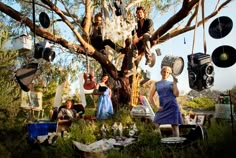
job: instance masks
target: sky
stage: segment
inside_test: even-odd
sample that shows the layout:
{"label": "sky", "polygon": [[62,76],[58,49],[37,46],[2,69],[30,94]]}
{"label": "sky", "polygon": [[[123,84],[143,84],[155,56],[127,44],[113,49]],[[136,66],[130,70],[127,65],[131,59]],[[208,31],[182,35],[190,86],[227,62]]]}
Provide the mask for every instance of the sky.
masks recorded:
{"label": "sky", "polygon": [[[154,48],[160,48],[162,55],[160,56],[156,56],[156,64],[151,68],[144,65],[146,59],[142,59],[141,66],[143,69],[151,72],[151,80],[160,80],[161,78],[160,72],[161,68],[161,63],[164,57],[172,55],[178,57],[182,57],[184,60],[184,65],[183,72],[177,77],[179,82],[178,83],[179,90],[186,92],[190,90],[188,77],[187,64],[187,56],[192,54],[194,30],[169,40],[158,46]],[[235,33],[236,35],[236,29],[234,25],[230,33],[226,37],[219,39],[215,39],[210,36],[208,31],[210,23],[220,16],[228,16],[233,21],[233,25],[236,21],[236,14],[235,10],[236,6],[236,2],[233,1],[217,15],[205,23],[205,34],[206,40],[207,50],[206,54],[212,55],[212,52],[218,47],[224,45],[228,45],[232,47],[236,48],[236,38]],[[215,71],[214,80],[215,78],[214,85],[210,88],[213,90],[219,90],[223,91],[231,89],[234,86],[236,86],[236,63],[233,66],[225,68],[221,68],[214,65],[214,73]],[[203,27],[201,26],[197,28],[196,32],[194,49],[193,53],[197,53],[199,52],[204,53],[203,38]],[[174,12],[174,11],[162,17],[158,17],[152,16],[154,23],[155,29],[162,25]],[[208,11],[214,7],[208,0],[205,4],[205,16],[207,16]],[[183,43],[185,38],[186,44]],[[201,17],[201,10],[199,14]],[[198,20],[202,20],[199,17]]]}
{"label": "sky", "polygon": [[[184,65],[183,72],[177,77],[179,82],[178,81],[178,86],[181,91],[187,92],[191,90],[189,86],[187,66],[187,56],[192,54],[193,38],[194,33],[195,32],[191,31],[171,39],[153,48],[153,53],[156,48],[160,48],[162,55],[156,57],[156,61],[155,65],[151,68],[145,65],[145,58],[142,59],[140,65],[143,70],[151,71],[151,80],[160,80],[161,78],[160,71],[161,67],[161,63],[164,57],[171,55],[178,57],[182,57],[184,60]],[[224,45],[228,45],[236,48],[235,42],[236,40],[235,33],[236,35],[236,29],[234,25],[230,33],[226,37],[219,39],[215,39],[210,36],[208,32],[209,26],[213,20],[221,16],[226,16],[230,17],[234,24],[236,21],[236,14],[235,10],[236,6],[236,2],[233,0],[230,4],[220,11],[220,13],[205,23],[205,32],[207,48],[207,54],[211,55],[214,50],[218,47]],[[215,71],[214,80],[215,78],[214,85],[210,88],[223,91],[230,89],[234,86],[236,86],[236,80],[235,82],[236,74],[235,72],[236,68],[236,63],[232,66],[227,68],[221,68],[214,65],[214,73]],[[178,10],[177,8],[170,8],[166,14],[159,16],[158,11],[155,11],[150,17],[154,22],[154,26],[155,30],[167,21],[170,17],[174,15]],[[203,48],[203,27],[201,26],[197,28],[196,33],[194,50],[193,54],[199,52],[204,53]],[[205,0],[205,16],[209,15],[209,11],[212,11],[215,6],[212,4],[212,0]],[[201,12],[199,12],[199,20],[201,20]],[[73,40],[69,38],[69,40]]]}

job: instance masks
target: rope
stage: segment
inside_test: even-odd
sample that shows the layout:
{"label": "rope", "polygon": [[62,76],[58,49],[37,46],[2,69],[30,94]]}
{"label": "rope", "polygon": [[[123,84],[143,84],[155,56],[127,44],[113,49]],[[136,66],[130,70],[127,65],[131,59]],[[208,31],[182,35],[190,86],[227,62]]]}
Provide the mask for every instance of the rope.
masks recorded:
{"label": "rope", "polygon": [[[55,32],[54,19],[54,11],[52,9],[52,23],[53,21],[52,27],[53,35],[54,45],[56,43],[55,40]],[[55,0],[54,6],[55,5],[57,4],[57,0]]]}
{"label": "rope", "polygon": [[33,17],[33,33],[34,41],[33,39],[34,47],[35,49],[36,41],[35,37],[36,35],[35,36],[36,32],[35,19],[35,0],[33,0],[32,3]]}
{"label": "rope", "polygon": [[203,34],[204,48],[204,54],[206,54],[207,50],[206,42],[205,31],[205,23],[204,16],[205,18],[204,11],[204,0],[202,0],[202,13],[203,27]]}
{"label": "rope", "polygon": [[204,0],[200,0],[198,4],[198,9],[196,17],[196,24],[194,30],[194,35],[193,39],[192,52],[191,61],[193,64],[193,57],[195,42],[196,35],[196,31],[198,24],[198,15],[200,8],[200,4],[202,7],[202,13],[203,29],[203,40],[204,54],[206,54],[207,50],[206,44],[205,29],[205,25],[204,16],[205,18],[204,13]]}
{"label": "rope", "polygon": [[200,0],[198,4],[198,9],[195,22],[194,34],[193,38],[192,51],[192,57],[193,59],[194,48],[195,44],[196,32],[198,24],[198,15],[200,8],[201,0]]}

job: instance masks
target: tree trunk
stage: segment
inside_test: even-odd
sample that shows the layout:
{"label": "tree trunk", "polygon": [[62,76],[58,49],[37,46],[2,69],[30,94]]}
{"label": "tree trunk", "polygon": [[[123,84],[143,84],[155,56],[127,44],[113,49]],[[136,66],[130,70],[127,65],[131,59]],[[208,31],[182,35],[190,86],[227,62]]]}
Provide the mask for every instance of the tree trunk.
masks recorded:
{"label": "tree trunk", "polygon": [[128,105],[128,107],[131,100],[131,95],[132,93],[131,88],[130,84],[131,85],[129,81],[129,78],[123,77],[119,77],[117,81],[118,82],[120,83],[120,86],[117,86],[117,85],[115,82],[113,91],[112,100],[115,113],[116,112],[120,109],[118,108],[124,107]]}
{"label": "tree trunk", "polygon": [[[35,33],[35,35],[54,42],[58,44],[67,49],[73,48],[74,53],[86,55],[87,54],[101,64],[101,67],[105,69],[115,81],[121,81],[121,87],[119,90],[118,98],[117,102],[125,104],[129,103],[131,99],[131,83],[129,80],[129,78],[121,77],[120,73],[123,74],[123,72],[119,72],[113,64],[101,53],[95,50],[80,33],[76,28],[69,20],[64,12],[60,10],[61,9],[48,0],[42,0],[42,2],[58,15],[60,18],[71,30],[80,44],[75,43],[71,42],[64,38],[58,35],[56,35],[48,30],[43,28],[38,25],[35,26],[32,20],[20,12],[7,5],[0,1],[0,11],[16,21],[20,22],[26,26],[30,28],[31,31]],[[178,12],[169,19],[154,32],[151,39],[152,46],[159,44],[177,36],[181,34],[194,29],[195,25],[199,26],[202,22],[202,21],[192,26],[188,25],[185,26],[181,29],[177,29],[171,33],[171,30],[173,27],[184,19],[187,18],[190,13],[195,7],[198,4],[199,0],[183,0],[182,6]],[[202,20],[207,20],[211,18],[217,14],[222,8],[233,0],[226,0],[218,7],[207,17]],[[86,0],[86,9],[85,20],[89,21],[90,14],[94,8],[89,8],[90,0]],[[86,27],[84,31],[88,33],[90,22],[88,22]],[[195,15],[190,18],[188,23],[191,24],[192,20]]]}

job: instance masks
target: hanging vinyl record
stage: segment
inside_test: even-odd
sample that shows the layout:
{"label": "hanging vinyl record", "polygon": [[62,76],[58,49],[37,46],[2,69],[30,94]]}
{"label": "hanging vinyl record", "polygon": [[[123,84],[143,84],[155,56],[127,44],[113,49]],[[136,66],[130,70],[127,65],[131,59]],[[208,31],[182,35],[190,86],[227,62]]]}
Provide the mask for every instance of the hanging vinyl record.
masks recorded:
{"label": "hanging vinyl record", "polygon": [[235,64],[236,60],[236,51],[233,47],[225,45],[221,46],[215,49],[212,54],[212,60],[215,65],[219,67],[224,68],[229,67]]}
{"label": "hanging vinyl record", "polygon": [[49,17],[45,12],[41,12],[39,16],[39,20],[41,25],[43,26],[41,27],[48,28],[50,25],[50,21]]}
{"label": "hanging vinyl record", "polygon": [[222,16],[217,18],[210,24],[209,29],[209,33],[212,38],[219,39],[224,37],[228,35],[232,29],[233,25],[233,21],[228,17],[226,16]]}

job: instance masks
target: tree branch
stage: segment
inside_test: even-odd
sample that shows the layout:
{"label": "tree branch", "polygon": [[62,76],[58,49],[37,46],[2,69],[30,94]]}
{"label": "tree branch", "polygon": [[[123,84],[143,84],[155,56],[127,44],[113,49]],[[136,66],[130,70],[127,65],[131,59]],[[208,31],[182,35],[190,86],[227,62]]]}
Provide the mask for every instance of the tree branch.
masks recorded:
{"label": "tree branch", "polygon": [[133,6],[137,4],[142,2],[143,1],[145,0],[137,0],[135,1],[134,1],[128,4],[128,6],[124,9],[128,10]]}
{"label": "tree branch", "polygon": [[65,16],[61,10],[56,6],[48,0],[41,0],[44,4],[48,5],[54,12],[56,12],[67,25],[75,35],[78,40],[81,44],[83,47],[88,49],[88,53],[92,55],[95,51],[95,50],[91,45],[86,42],[80,34]]}
{"label": "tree branch", "polygon": [[[185,33],[194,29],[195,29],[195,27],[196,23],[195,25],[191,26],[192,27],[186,26],[183,28],[179,29],[175,29],[175,31],[172,31],[159,38],[158,44],[162,43],[168,40],[181,34]],[[217,13],[221,10],[228,4],[233,0],[228,0],[223,3],[211,13],[211,14],[204,18],[204,20],[199,21],[197,25],[198,25],[198,27],[203,24],[203,21],[206,22],[213,17],[217,15]]]}
{"label": "tree branch", "polygon": [[184,0],[183,4],[181,9],[164,24],[157,30],[154,33],[151,38],[151,42],[152,40],[154,45],[157,44],[158,41],[155,41],[160,37],[170,30],[174,25],[184,19],[193,8],[199,1],[200,0],[194,0],[188,1],[190,0]]}
{"label": "tree branch", "polygon": [[186,27],[188,27],[192,24],[191,23],[197,14],[198,12],[198,6],[197,6],[194,11],[194,12],[190,18],[189,19],[186,25]]}
{"label": "tree branch", "polygon": [[72,18],[73,22],[71,22],[71,24],[75,24],[79,26],[79,27],[82,31],[83,33],[84,31],[85,30],[81,27],[80,23],[77,22],[77,18],[76,20],[71,14],[69,10],[66,6],[64,2],[65,1],[61,1],[61,2],[64,6],[64,7],[66,10],[68,15]]}
{"label": "tree branch", "polygon": [[[70,12],[70,14],[66,12],[62,11],[64,15],[72,18],[76,19],[76,21],[81,21],[79,17],[75,14],[71,14]],[[53,10],[45,5],[42,5],[42,3],[35,2],[35,4],[44,8],[47,10],[51,10],[51,11]],[[32,1],[23,1],[26,3],[32,4]]]}
{"label": "tree branch", "polygon": [[[30,28],[31,31],[34,32],[33,27],[34,24],[33,24],[32,20],[27,17],[21,13],[8,6],[1,2],[0,3],[0,9],[1,11],[17,21],[20,21]],[[69,44],[69,42],[68,41],[64,39],[59,36],[55,36],[50,32],[47,30],[40,27],[36,25],[35,27],[36,35],[40,36],[41,37],[62,45],[63,47],[68,48]],[[85,51],[84,50],[81,46],[77,45],[74,45],[75,49],[76,47],[77,52],[81,53]]]}
{"label": "tree branch", "polygon": [[[87,48],[91,54],[89,55],[100,63],[102,67],[105,67],[108,72],[114,79],[118,77],[116,67],[105,57],[101,53],[96,51],[80,34],[75,28],[72,23],[68,20],[66,15],[56,6],[48,0],[43,0],[41,1],[52,9],[61,19],[72,31],[78,40],[82,45],[75,44],[77,43],[72,43],[61,37],[57,35],[56,36],[52,33],[47,30],[40,27],[41,26],[36,26],[36,35],[41,37],[55,42],[59,44],[63,47],[67,49],[73,47],[76,52],[80,54],[85,54],[85,48]],[[194,29],[195,25],[190,27],[188,25],[184,28],[177,27],[179,28],[170,31],[174,25],[178,23],[188,16],[189,12],[195,7],[199,0],[184,0],[181,9],[164,24],[159,28],[155,32],[152,36],[151,40],[156,44],[158,44],[154,42],[159,39],[159,44],[169,39],[177,36],[181,34]],[[1,2],[0,3],[0,11],[6,14],[12,18],[23,23],[30,28],[32,32],[34,32],[33,27],[33,21],[21,13],[8,6]],[[85,19],[91,22],[91,13],[93,9],[93,6],[91,6],[91,0],[86,0]],[[204,19],[206,21],[217,14],[222,8],[233,0],[227,0],[217,9]],[[191,25],[191,22],[195,15],[193,15],[189,20],[187,24]],[[88,28],[84,30],[88,31],[91,24],[86,22]],[[137,2],[141,2],[143,0],[136,0],[130,4]],[[197,25],[201,25],[203,21],[200,21]],[[126,6],[129,7],[130,5]]]}

